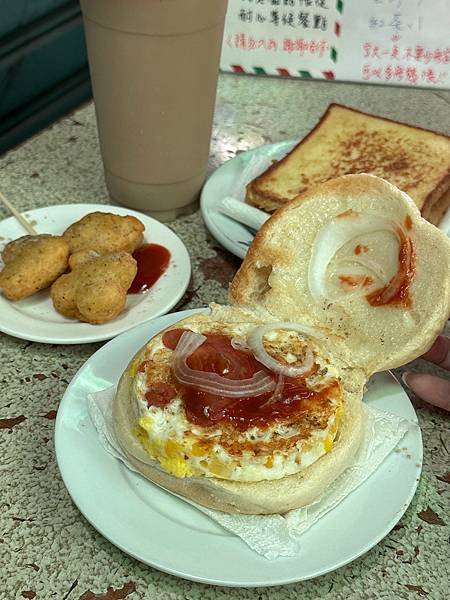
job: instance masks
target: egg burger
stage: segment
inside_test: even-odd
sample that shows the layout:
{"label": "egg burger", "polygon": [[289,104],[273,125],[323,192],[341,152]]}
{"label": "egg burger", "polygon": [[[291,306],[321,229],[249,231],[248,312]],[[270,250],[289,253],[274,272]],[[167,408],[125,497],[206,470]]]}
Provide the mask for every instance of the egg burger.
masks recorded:
{"label": "egg burger", "polygon": [[275,213],[260,230],[230,288],[230,306],[211,305],[208,312],[196,313],[157,334],[133,358],[121,378],[113,406],[113,420],[118,440],[129,461],[148,479],[181,496],[205,506],[230,513],[265,514],[285,512],[314,502],[352,462],[360,444],[363,429],[361,403],[365,383],[372,373],[402,364],[427,350],[450,314],[450,245],[447,237],[421,218],[413,202],[397,188],[371,175],[351,175],[327,182],[302,195]]}

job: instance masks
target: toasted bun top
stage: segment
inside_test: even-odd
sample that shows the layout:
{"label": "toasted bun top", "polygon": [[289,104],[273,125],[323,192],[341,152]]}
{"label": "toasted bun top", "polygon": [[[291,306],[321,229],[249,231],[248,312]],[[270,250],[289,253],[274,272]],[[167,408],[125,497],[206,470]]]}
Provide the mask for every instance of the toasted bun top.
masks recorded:
{"label": "toasted bun top", "polygon": [[[276,212],[259,231],[231,285],[230,302],[245,307],[260,306],[275,319],[297,321],[326,328],[330,334],[327,340],[330,351],[350,366],[362,368],[366,374],[398,366],[415,358],[427,350],[442,329],[450,314],[450,242],[442,232],[422,218],[413,201],[404,193],[384,180],[371,175],[360,174],[344,176],[321,184],[300,195]],[[402,284],[395,297],[397,301],[372,305],[367,298],[370,290],[380,291],[387,282],[395,285],[395,276],[402,271],[398,267],[405,257],[402,247],[411,249]],[[346,243],[338,245],[344,229],[351,230],[357,221],[361,223],[374,222],[374,228],[359,228],[359,234],[349,236]],[[362,275],[367,275],[372,283],[365,294]],[[322,295],[317,296],[317,285],[323,278]],[[336,243],[338,250],[330,255],[328,249]],[[360,278],[360,284],[354,285],[355,274]],[[323,262],[327,252],[331,260]],[[393,224],[383,228],[382,222]]]}

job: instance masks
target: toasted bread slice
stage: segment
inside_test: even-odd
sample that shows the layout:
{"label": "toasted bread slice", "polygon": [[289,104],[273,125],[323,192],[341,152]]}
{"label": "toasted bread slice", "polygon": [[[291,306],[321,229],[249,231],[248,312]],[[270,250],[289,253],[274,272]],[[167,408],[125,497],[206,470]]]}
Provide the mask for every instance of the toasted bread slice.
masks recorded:
{"label": "toasted bread slice", "polygon": [[272,212],[313,185],[342,175],[354,173],[369,173],[383,178],[407,193],[412,198],[424,217],[434,224],[438,224],[450,204],[450,137],[427,130],[364,113],[338,104],[331,104],[314,129],[281,160],[275,163],[247,186],[246,202],[268,212]]}
{"label": "toasted bread slice", "polygon": [[[334,347],[334,352],[352,365],[362,367],[367,375],[404,364],[425,352],[443,328],[450,313],[450,241],[442,232],[424,220],[410,198],[388,182],[374,176],[361,174],[344,176],[318,185],[300,195],[274,214],[259,231],[231,285],[230,302],[243,306],[261,306],[279,320],[303,320],[313,326],[327,326],[333,334],[328,341]],[[370,285],[365,293],[354,277],[368,276],[380,289],[400,267],[401,253],[395,227],[400,227],[413,244],[409,280],[394,301],[379,305],[371,305],[368,300]],[[326,256],[327,250],[341,234],[342,228],[354,228],[354,235],[350,235],[348,243],[339,249],[328,267],[311,266],[313,256]],[[328,293],[319,298],[314,293],[318,278],[328,284]],[[373,220],[373,231],[360,233],[359,220]],[[326,235],[317,247],[319,231]]]}

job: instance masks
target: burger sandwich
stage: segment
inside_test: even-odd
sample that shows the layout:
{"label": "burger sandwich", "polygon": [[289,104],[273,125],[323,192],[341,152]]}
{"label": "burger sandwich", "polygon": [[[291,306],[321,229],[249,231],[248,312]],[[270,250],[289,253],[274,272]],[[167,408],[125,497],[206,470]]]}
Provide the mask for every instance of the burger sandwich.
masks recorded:
{"label": "burger sandwich", "polygon": [[191,315],[157,334],[134,356],[120,379],[113,407],[113,421],[117,437],[126,457],[144,477],[164,488],[201,505],[230,513],[259,514],[283,513],[314,502],[353,461],[362,439],[362,401],[364,386],[372,373],[401,365],[427,351],[450,315],[450,242],[443,233],[424,220],[410,198],[394,186],[372,175],[347,175],[316,186],[280,208],[259,231],[230,287],[230,305],[211,305],[209,311]]}

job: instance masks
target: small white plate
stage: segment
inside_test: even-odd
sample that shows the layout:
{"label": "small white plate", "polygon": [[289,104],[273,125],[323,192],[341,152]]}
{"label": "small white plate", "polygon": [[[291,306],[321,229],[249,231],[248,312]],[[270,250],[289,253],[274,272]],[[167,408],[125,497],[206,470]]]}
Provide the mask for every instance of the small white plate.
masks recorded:
{"label": "small white plate", "polygon": [[[240,258],[244,258],[254,238],[254,231],[220,212],[218,208],[223,198],[230,196],[242,201],[245,196],[245,185],[268,167],[263,167],[261,171],[252,175],[248,181],[242,181],[243,171],[253,157],[265,157],[269,159],[278,160],[287,154],[298,141],[289,140],[262,146],[240,153],[234,158],[229,160],[222,165],[210,176],[203,189],[201,197],[201,212],[206,225],[212,236],[216,239],[228,250]],[[450,237],[450,209],[440,223],[439,228]]]}
{"label": "small white plate", "polygon": [[[56,422],[55,443],[58,465],[64,482],[74,502],[85,517],[102,535],[126,553],[148,565],[183,578],[217,585],[250,587],[286,584],[319,576],[347,564],[366,552],[381,540],[400,519],[412,499],[420,477],[422,458],[422,442],[419,428],[409,431],[401,442],[402,452],[392,452],[374,474],[335,508],[304,534],[301,549],[297,556],[269,561],[253,551],[239,538],[226,531],[198,510],[131,471],[103,449],[88,414],[87,395],[115,384],[134,353],[157,332],[196,311],[185,311],[161,317],[125,333],[106,344],[92,356],[78,372],[67,389],[59,408]],[[402,388],[390,373],[381,373],[372,378],[364,401],[377,408],[388,410],[417,423],[415,412]]]}
{"label": "small white plate", "polygon": [[[109,339],[143,322],[168,312],[182,297],[189,283],[191,272],[191,265],[189,255],[183,243],[173,231],[158,221],[141,213],[117,206],[90,204],[70,204],[42,208],[28,211],[24,213],[25,218],[32,223],[38,233],[62,234],[67,227],[87,214],[95,211],[108,212],[123,216],[132,215],[141,220],[145,227],[144,242],[156,243],[166,247],[172,255],[166,271],[148,292],[128,295],[125,309],[115,320],[99,325],[93,325],[64,317],[54,309],[48,290],[44,290],[30,297],[17,302],[10,302],[0,292],[0,331],[22,339],[46,343],[75,344],[94,342]],[[27,234],[13,216],[0,222],[0,252],[9,241]]]}
{"label": "small white plate", "polygon": [[[249,246],[253,240],[254,232],[242,224],[219,212],[218,208],[222,199],[227,196],[237,197],[236,189],[243,171],[251,159],[256,156],[264,156],[270,158],[278,159],[289,151],[296,142],[291,140],[262,146],[238,154],[235,158],[229,160],[215,170],[204,185],[201,196],[201,212],[206,225],[212,236],[216,239],[227,249],[235,255],[241,258],[245,257]],[[241,195],[245,186],[243,183]]]}

